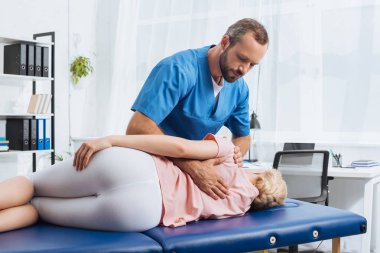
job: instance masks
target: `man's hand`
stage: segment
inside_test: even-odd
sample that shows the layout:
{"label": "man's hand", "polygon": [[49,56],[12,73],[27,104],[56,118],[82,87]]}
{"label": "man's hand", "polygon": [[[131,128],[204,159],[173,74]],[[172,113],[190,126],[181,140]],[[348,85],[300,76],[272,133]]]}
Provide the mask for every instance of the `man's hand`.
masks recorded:
{"label": "man's hand", "polygon": [[191,176],[195,184],[203,191],[211,197],[216,200],[220,198],[224,199],[228,194],[228,186],[215,170],[214,166],[219,164],[223,162],[227,158],[215,158],[210,160],[201,161],[177,159],[173,159],[174,163]]}
{"label": "man's hand", "polygon": [[248,136],[241,136],[239,137],[233,136],[232,141],[233,142],[235,146],[234,153],[234,162],[240,167],[244,166],[243,165],[243,158],[242,160],[243,155],[247,152],[250,146],[250,142],[251,138],[250,135],[246,135]]}
{"label": "man's hand", "polygon": [[235,146],[234,151],[234,158],[233,156],[235,164],[239,165],[238,166],[238,167],[242,167],[243,165],[243,161],[242,154],[240,150],[240,147],[239,146]]}

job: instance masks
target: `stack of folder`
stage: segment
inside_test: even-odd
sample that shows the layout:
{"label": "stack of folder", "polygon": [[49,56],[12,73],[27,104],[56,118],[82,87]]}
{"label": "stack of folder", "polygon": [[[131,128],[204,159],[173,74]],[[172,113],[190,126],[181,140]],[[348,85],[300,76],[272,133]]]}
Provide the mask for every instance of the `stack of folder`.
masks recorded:
{"label": "stack of folder", "polygon": [[49,47],[43,47],[31,44],[20,43],[16,44],[8,45],[4,46],[4,74],[26,75],[30,76],[47,77],[49,76]]}
{"label": "stack of folder", "polygon": [[352,167],[370,167],[379,166],[380,164],[379,162],[372,160],[356,160],[358,161],[353,161],[351,164]]}
{"label": "stack of folder", "polygon": [[4,152],[9,151],[9,141],[4,138],[6,137],[0,137],[0,152]]}
{"label": "stack of folder", "polygon": [[50,129],[49,124],[47,124],[48,119],[7,119],[6,126],[6,137],[9,141],[9,150],[49,150],[51,146],[50,143]]}

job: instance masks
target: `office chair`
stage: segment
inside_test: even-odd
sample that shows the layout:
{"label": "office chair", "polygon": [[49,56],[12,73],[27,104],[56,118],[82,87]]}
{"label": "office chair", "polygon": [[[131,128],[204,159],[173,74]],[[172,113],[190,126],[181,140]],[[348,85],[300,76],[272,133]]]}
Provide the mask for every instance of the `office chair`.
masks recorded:
{"label": "office chair", "polygon": [[[288,192],[288,198],[291,198],[311,203],[328,205],[328,180],[333,178],[327,177],[328,173],[329,152],[321,150],[289,150],[276,152],[272,168],[280,170],[283,178],[287,184]],[[298,252],[298,245],[289,246],[289,253]]]}

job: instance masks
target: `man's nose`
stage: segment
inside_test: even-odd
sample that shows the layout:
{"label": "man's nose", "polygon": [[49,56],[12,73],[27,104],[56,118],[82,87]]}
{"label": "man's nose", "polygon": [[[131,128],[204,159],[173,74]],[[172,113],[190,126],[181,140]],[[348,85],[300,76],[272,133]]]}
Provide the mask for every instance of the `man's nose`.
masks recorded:
{"label": "man's nose", "polygon": [[238,74],[244,75],[249,71],[250,67],[250,65],[248,64],[246,65],[240,65],[239,67],[239,71],[240,73]]}

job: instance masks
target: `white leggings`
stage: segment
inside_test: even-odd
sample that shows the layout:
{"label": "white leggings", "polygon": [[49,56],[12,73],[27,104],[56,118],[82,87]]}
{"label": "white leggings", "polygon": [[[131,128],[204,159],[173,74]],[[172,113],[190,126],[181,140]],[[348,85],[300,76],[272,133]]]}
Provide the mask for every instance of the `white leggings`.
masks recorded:
{"label": "white leggings", "polygon": [[159,225],[162,209],[162,199],[158,176],[153,159],[149,154],[133,149],[116,147],[112,147],[96,153],[90,162],[87,168],[80,172],[76,171],[72,164],[72,159],[56,164],[48,168],[35,173],[30,177],[34,184],[35,194],[32,203],[37,209],[41,218],[45,221],[59,225],[91,229],[119,231],[143,231]]}

